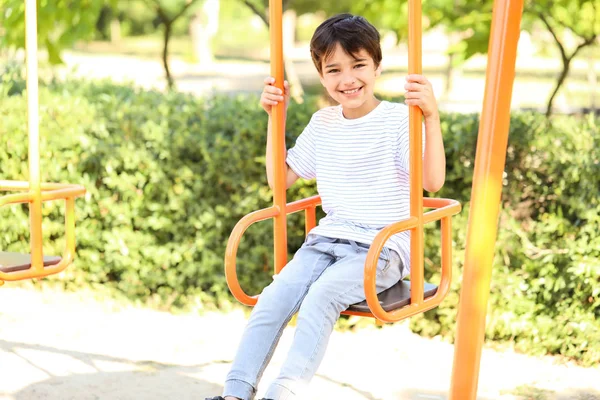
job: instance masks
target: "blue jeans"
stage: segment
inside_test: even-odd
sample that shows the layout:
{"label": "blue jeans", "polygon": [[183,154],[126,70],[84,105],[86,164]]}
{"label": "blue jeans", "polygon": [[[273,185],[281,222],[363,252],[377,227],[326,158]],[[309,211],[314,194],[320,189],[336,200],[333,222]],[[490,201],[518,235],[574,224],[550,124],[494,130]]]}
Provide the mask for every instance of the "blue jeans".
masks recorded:
{"label": "blue jeans", "polygon": [[[293,400],[313,377],[324,356],[330,335],[341,312],[351,305],[365,300],[363,278],[368,245],[349,240],[332,238],[309,234],[306,241],[287,265],[262,292],[245,329],[231,369],[226,379],[223,396],[232,396],[247,400],[254,399],[258,382],[275,349],[285,327],[294,314],[298,311],[297,326],[291,348],[284,362],[279,375],[266,391],[265,398],[276,400]],[[380,292],[392,286],[402,278],[403,268],[398,253],[385,247],[381,254],[377,269],[377,291]]]}

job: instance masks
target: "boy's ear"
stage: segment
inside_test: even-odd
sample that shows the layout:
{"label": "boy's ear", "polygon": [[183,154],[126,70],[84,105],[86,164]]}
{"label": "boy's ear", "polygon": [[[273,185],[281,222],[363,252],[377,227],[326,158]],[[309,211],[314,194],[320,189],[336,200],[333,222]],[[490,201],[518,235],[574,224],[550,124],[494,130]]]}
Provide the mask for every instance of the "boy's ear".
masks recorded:
{"label": "boy's ear", "polygon": [[376,68],[375,72],[375,76],[378,77],[379,77],[382,71],[382,67],[381,62],[377,68]]}
{"label": "boy's ear", "polygon": [[325,87],[324,78],[322,74],[323,73],[319,73],[319,79],[323,87]]}

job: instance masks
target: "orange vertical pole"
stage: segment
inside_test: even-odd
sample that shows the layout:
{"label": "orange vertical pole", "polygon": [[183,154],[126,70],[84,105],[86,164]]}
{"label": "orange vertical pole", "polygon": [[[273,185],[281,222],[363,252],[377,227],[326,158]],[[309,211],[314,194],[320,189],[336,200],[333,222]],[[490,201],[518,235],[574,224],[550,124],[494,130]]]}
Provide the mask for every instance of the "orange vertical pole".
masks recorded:
{"label": "orange vertical pole", "polygon": [[43,269],[42,237],[42,227],[41,223],[42,215],[41,187],[39,159],[40,159],[39,138],[38,76],[37,53],[37,8],[36,0],[27,0],[25,6],[26,46],[26,73],[27,101],[29,149],[29,171],[30,191],[34,194],[29,206],[30,212],[30,240],[32,263],[34,269]]}
{"label": "orange vertical pole", "polygon": [[[411,229],[411,288],[411,300],[412,304],[422,304],[424,283],[423,270],[423,196],[422,147],[422,110],[417,106],[409,106],[409,113],[410,150],[411,216],[417,218],[418,222],[415,228]],[[422,45],[421,41],[422,29],[422,20],[421,0],[409,0],[409,29],[408,33],[409,59],[408,74],[422,74]]]}
{"label": "orange vertical pole", "polygon": [[[272,111],[271,123],[272,131],[272,154],[274,177],[274,206],[280,211],[274,218],[274,257],[275,273],[280,272],[287,262],[287,236],[286,201],[285,134],[285,121],[286,113],[284,101],[279,103]],[[283,91],[284,73],[282,33],[282,0],[269,0],[270,24],[270,44],[271,74],[275,79],[275,85]]]}
{"label": "orange vertical pole", "polygon": [[515,64],[523,4],[523,0],[496,0],[494,5],[489,44],[485,94],[476,153],[464,269],[458,316],[458,321],[450,399],[455,400],[471,400],[476,398],[482,345],[484,340],[485,325],[500,201],[510,119],[510,108],[515,71]]}

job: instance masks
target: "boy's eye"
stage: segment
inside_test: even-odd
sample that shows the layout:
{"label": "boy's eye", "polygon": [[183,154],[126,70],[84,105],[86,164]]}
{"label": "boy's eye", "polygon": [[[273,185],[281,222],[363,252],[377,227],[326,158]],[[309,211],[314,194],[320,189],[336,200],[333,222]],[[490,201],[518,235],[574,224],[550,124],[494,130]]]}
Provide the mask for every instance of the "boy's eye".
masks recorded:
{"label": "boy's eye", "polygon": [[326,72],[328,73],[334,73],[338,72],[338,69],[331,69]]}
{"label": "boy's eye", "polygon": [[367,65],[365,64],[357,64],[356,63],[355,68],[361,68]]}

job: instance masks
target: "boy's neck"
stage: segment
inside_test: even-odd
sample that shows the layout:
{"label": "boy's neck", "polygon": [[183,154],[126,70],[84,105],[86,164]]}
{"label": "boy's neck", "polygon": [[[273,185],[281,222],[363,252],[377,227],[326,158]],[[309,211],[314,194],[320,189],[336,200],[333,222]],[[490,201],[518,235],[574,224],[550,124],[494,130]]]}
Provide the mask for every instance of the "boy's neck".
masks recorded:
{"label": "boy's neck", "polygon": [[382,101],[373,96],[373,98],[359,107],[357,108],[342,108],[342,115],[347,119],[355,119],[360,118],[365,116],[374,110]]}

